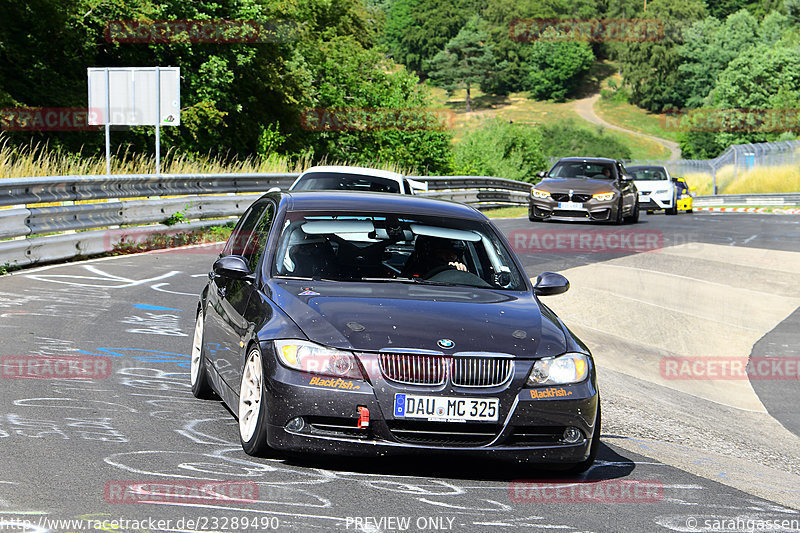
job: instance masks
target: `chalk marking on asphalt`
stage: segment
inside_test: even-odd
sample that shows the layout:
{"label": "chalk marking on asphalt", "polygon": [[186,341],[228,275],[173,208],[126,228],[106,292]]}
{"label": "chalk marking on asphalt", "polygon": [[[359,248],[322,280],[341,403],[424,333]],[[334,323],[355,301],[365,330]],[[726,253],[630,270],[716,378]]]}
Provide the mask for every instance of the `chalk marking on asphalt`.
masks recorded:
{"label": "chalk marking on asphalt", "polygon": [[494,505],[497,507],[483,508],[467,507],[444,503],[445,502],[438,502],[424,498],[417,498],[418,501],[436,506],[444,507],[448,509],[467,511],[498,511],[509,512],[514,511],[512,507],[506,504],[492,500],[482,500]]}
{"label": "chalk marking on asphalt", "polygon": [[199,293],[196,294],[177,291],[173,291],[164,289],[162,287],[166,286],[171,284],[169,282],[160,283],[151,285],[151,288],[157,291],[170,294],[180,295],[198,298],[199,297]]}
{"label": "chalk marking on asphalt", "polygon": [[[36,274],[30,275],[26,274],[25,278],[54,283],[59,283],[73,286],[112,289],[129,288],[168,278],[180,273],[180,271],[173,271],[157,276],[142,280],[135,280],[114,275],[103,271],[98,268],[91,265],[83,265],[83,267],[90,272],[96,274],[101,277],[87,276],[82,276],[74,274],[54,274],[40,275]],[[76,280],[108,281],[122,283],[119,285],[101,285],[82,282],[68,281],[53,278],[69,278]]]}
{"label": "chalk marking on asphalt", "polygon": [[747,244],[759,236],[759,234],[755,234],[743,241],[743,244]]}

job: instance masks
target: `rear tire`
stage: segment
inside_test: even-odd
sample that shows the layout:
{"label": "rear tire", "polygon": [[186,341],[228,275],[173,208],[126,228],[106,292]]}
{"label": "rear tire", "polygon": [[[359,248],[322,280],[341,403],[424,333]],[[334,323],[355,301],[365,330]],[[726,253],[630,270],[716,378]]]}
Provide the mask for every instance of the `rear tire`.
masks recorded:
{"label": "rear tire", "polygon": [[242,380],[240,386],[238,412],[238,424],[241,444],[243,449],[248,455],[257,456],[265,454],[269,449],[267,441],[266,391],[264,385],[264,377],[262,356],[259,348],[254,346],[250,349],[242,373]]}
{"label": "rear tire", "polygon": [[210,399],[214,397],[214,392],[209,382],[206,367],[206,360],[204,350],[204,315],[201,309],[197,315],[192,347],[190,367],[190,382],[193,395],[197,398],[202,399]]}

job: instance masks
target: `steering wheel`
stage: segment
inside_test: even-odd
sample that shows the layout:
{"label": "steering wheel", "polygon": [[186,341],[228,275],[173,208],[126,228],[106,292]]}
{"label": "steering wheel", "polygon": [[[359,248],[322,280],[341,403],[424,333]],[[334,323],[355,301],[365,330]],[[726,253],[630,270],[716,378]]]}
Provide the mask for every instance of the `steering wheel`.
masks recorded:
{"label": "steering wheel", "polygon": [[455,266],[449,265],[441,265],[427,272],[422,278],[424,279],[428,279],[438,274],[447,270],[457,270]]}

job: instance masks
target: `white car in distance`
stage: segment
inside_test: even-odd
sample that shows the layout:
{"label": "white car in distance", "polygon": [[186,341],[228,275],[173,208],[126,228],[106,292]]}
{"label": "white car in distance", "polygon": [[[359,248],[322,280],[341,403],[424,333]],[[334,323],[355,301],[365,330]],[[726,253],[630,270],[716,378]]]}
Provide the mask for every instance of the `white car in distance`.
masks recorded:
{"label": "white car in distance", "polygon": [[406,194],[416,194],[420,191],[428,191],[428,183],[411,179],[399,173],[363,167],[345,166],[314,166],[302,173],[289,188],[290,191],[317,190],[346,190]]}
{"label": "white car in distance", "polygon": [[678,196],[675,181],[664,166],[646,165],[638,165],[636,166],[626,166],[628,173],[632,176],[639,195],[639,210],[646,210],[648,214],[656,210],[664,209],[667,215],[677,215],[677,202]]}

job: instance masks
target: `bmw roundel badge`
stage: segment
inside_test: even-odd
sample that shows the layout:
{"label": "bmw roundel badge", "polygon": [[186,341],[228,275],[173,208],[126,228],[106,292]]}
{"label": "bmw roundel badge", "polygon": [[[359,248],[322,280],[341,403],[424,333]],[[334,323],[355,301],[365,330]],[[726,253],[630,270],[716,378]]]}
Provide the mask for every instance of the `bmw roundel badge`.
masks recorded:
{"label": "bmw roundel badge", "polygon": [[455,344],[453,340],[447,339],[440,339],[437,344],[443,349],[451,349],[453,348]]}

